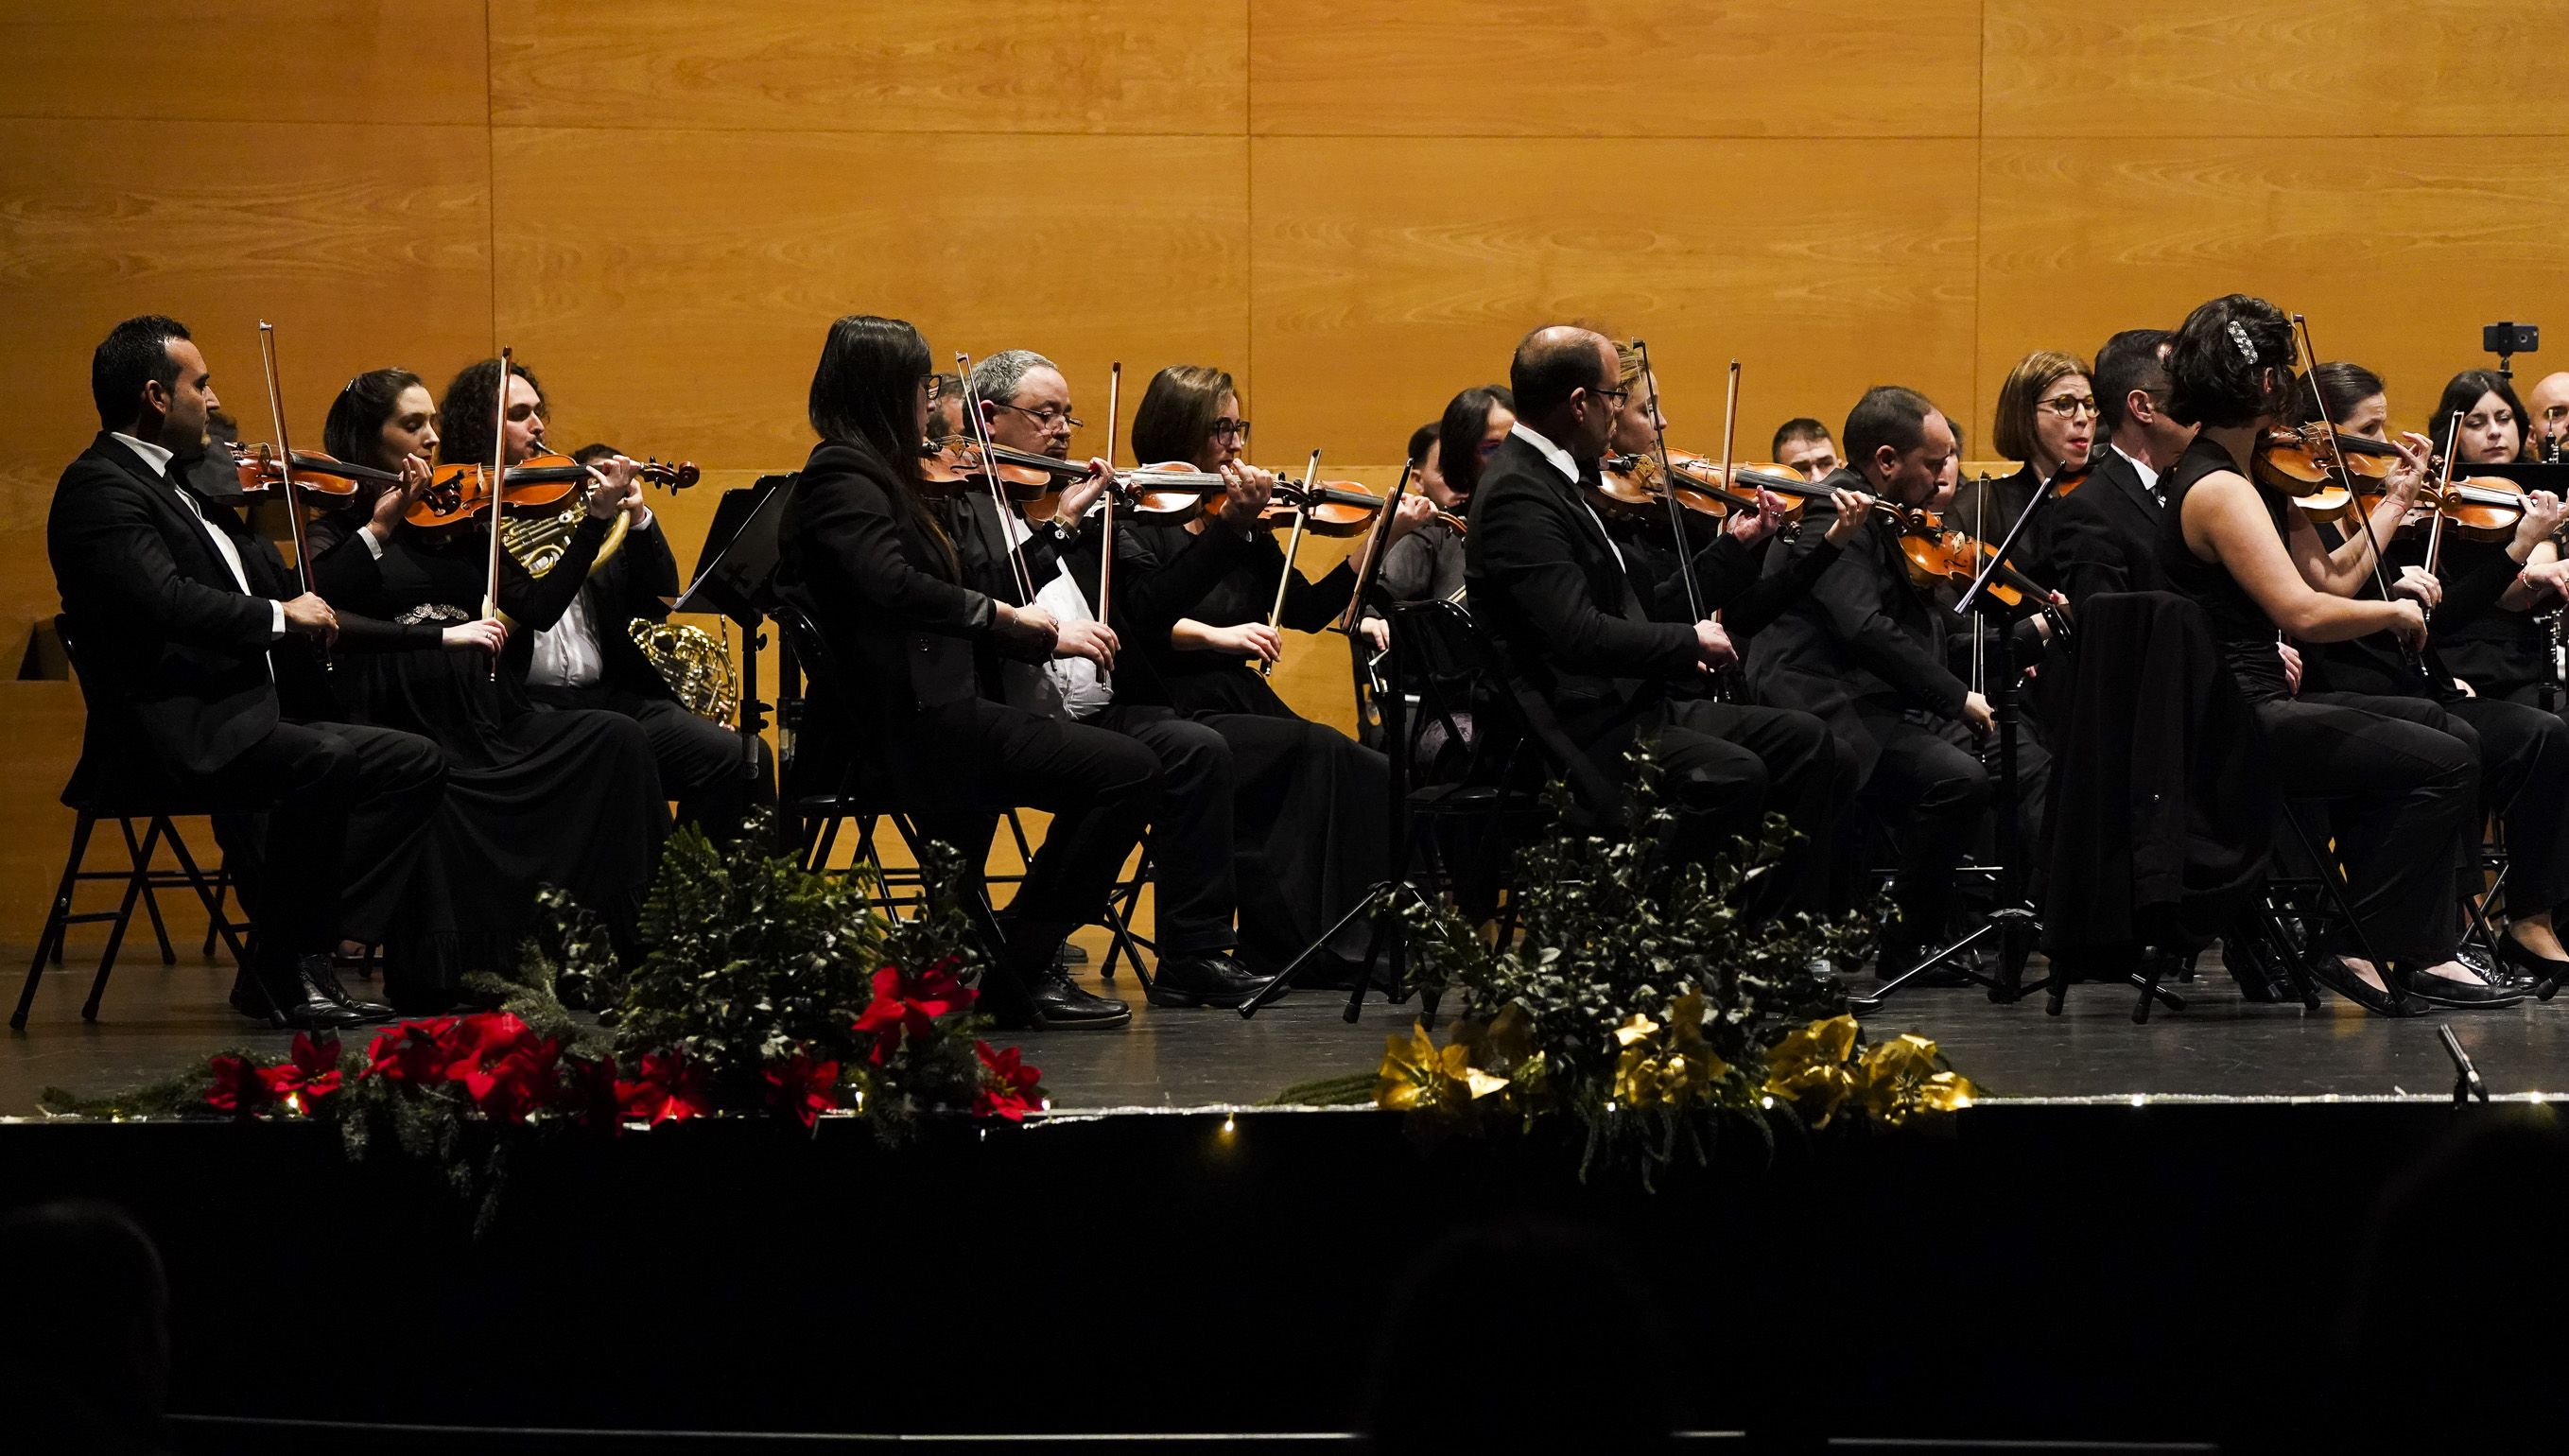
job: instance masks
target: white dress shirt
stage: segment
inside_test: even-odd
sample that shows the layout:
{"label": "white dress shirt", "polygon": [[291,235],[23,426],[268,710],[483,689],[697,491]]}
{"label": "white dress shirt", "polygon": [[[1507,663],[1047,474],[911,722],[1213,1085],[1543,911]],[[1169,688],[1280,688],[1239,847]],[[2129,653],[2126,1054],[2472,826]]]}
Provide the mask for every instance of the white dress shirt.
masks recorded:
{"label": "white dress shirt", "polygon": [[[184,508],[200,526],[242,592],[252,594],[238,550],[227,535],[209,521],[190,494],[170,481],[169,468],[175,453],[163,447],[119,432],[111,432],[113,438],[127,447],[147,465],[154,475],[168,484]],[[285,616],[282,602],[271,600],[272,619],[270,641],[281,639],[285,633]]]}
{"label": "white dress shirt", "polygon": [[1577,491],[1581,481],[1581,471],[1573,458],[1543,436],[1520,423],[1512,425],[1510,434],[1530,444],[1562,473],[1574,488],[1573,494],[1587,513],[1621,565],[1625,564],[1619,547],[1589,501]]}
{"label": "white dress shirt", "polygon": [[[603,657],[589,592],[584,584],[555,624],[537,633],[528,670],[528,684],[541,687],[585,688],[602,681]],[[628,534],[649,529],[653,520],[647,509],[637,524],[629,528]]]}
{"label": "white dress shirt", "polygon": [[[1044,663],[1037,674],[1008,674],[1008,690],[1014,706],[1051,715],[1057,708],[1074,720],[1088,720],[1112,702],[1112,687],[1095,663],[1083,657],[1055,657]],[[1057,560],[1053,578],[1037,584],[1034,603],[1060,622],[1094,622],[1095,614],[1065,560]],[[1014,552],[1033,533],[1014,510],[1000,513],[1006,548]]]}

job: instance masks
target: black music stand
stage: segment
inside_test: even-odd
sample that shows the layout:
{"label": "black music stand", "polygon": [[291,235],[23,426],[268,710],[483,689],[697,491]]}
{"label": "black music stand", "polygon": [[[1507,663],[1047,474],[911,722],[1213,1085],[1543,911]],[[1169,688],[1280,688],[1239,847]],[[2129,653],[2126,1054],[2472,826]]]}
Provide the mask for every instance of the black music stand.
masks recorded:
{"label": "black music stand", "polygon": [[762,626],[775,600],[773,580],[778,558],[778,526],[798,475],[765,475],[747,487],[725,492],[718,500],[694,579],[671,606],[671,612],[717,612],[743,628],[742,687],[737,726],[743,741],[742,777],[755,781],[760,777],[756,744],[767,722],[767,705],[759,698],[758,657],[767,640]]}

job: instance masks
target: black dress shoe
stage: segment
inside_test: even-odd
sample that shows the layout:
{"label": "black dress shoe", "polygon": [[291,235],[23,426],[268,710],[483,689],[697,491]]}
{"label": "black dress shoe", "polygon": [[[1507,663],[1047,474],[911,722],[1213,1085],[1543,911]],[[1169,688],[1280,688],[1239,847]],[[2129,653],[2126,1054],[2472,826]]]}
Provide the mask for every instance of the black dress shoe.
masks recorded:
{"label": "black dress shoe", "polygon": [[345,1029],[366,1023],[363,1014],[331,998],[311,977],[305,964],[269,967],[253,981],[243,976],[244,985],[237,982],[230,1001],[236,1009],[281,1028],[308,1031]]}
{"label": "black dress shoe", "polygon": [[1131,1019],[1130,1007],[1123,1001],[1095,995],[1078,986],[1067,973],[1054,967],[1029,992],[1034,1025],[1039,1029],[1111,1029],[1127,1025]]}
{"label": "black dress shoe", "polygon": [[1226,953],[1164,957],[1147,994],[1153,1006],[1238,1008],[1266,984],[1266,979],[1250,971]]}
{"label": "black dress shoe", "polygon": [[2501,933],[2496,940],[2500,959],[2520,972],[2537,998],[2548,1002],[2562,984],[2569,983],[2569,961],[2544,956],[2526,946],[2510,933]]}
{"label": "black dress shoe", "polygon": [[338,979],[331,955],[317,953],[300,957],[298,968],[302,978],[324,998],[356,1015],[362,1023],[383,1023],[400,1019],[401,1013],[389,1005],[353,996]]}
{"label": "black dress shoe", "polygon": [[1065,940],[1056,953],[1055,963],[1063,966],[1086,963],[1090,958],[1089,953],[1082,947],[1073,942]]}
{"label": "black dress shoe", "polygon": [[2304,966],[2313,981],[2357,1003],[2370,1013],[2389,1017],[2404,1017],[2425,1014],[2429,1008],[2423,1000],[2394,989],[2387,992],[2376,988],[2364,979],[2338,955],[2323,952],[2310,955]]}
{"label": "black dress shoe", "polygon": [[2519,1003],[2528,993],[2525,988],[2511,984],[2501,985],[2483,981],[2460,979],[2430,972],[2423,968],[2411,968],[2404,978],[2410,994],[2430,1005],[2458,1009],[2478,1009],[2500,1007]]}

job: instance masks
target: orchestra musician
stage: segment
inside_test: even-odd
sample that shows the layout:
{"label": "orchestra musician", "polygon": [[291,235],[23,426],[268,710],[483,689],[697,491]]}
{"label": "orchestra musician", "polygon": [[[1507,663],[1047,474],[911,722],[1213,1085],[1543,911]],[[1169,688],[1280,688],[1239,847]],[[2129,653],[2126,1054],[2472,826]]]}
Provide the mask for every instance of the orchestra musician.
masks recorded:
{"label": "orchestra musician", "polygon": [[[1981,489],[1977,483],[1961,489],[1956,500],[1957,527],[1993,545],[2001,541],[2043,485],[2062,472],[2083,469],[2088,463],[2101,407],[2085,361],[2055,350],[2035,350],[2015,364],[2003,384],[1996,403],[1992,445],[2000,457],[2020,462],[2019,470]],[[2029,522],[2010,557],[2035,579],[2052,584],[2046,572],[2060,500],[2055,499]]]}
{"label": "orchestra musician", "polygon": [[1735,837],[1756,834],[1767,810],[1783,815],[1802,838],[1758,895],[1758,912],[1811,904],[1824,890],[1827,850],[1842,802],[1838,754],[1824,726],[1806,714],[1679,696],[1676,691],[1737,660],[1730,638],[1714,615],[1687,621],[1680,581],[1648,582],[1652,603],[1591,500],[1617,421],[1641,386],[1625,383],[1614,343],[1589,329],[1561,324],[1536,330],[1519,343],[1510,370],[1518,420],[1482,471],[1465,552],[1472,609],[1502,653],[1511,693],[1588,814],[1607,815],[1622,801],[1628,747],[1649,741],[1677,821],[1674,854],[1701,860]]}
{"label": "orchestra musician", "polygon": [[[2473,541],[2447,531],[2438,546],[2447,601],[2429,621],[2432,638],[2446,665],[2479,695],[2533,703],[2550,675],[2548,640],[2532,618],[2532,608],[2562,571],[2553,536],[2562,523],[2559,499],[2550,492],[2533,492],[2514,536],[2502,543]],[[2524,423],[2528,416],[2509,382],[2491,370],[2465,370],[2450,378],[2426,424],[2436,455],[2452,458],[2455,479],[2467,478],[2470,465],[2510,463],[2530,457]],[[2464,579],[2488,584],[2489,590],[2456,591]]]}
{"label": "orchestra musician", "polygon": [[2051,580],[2067,597],[2073,610],[2097,592],[2167,589],[2154,548],[2165,504],[2164,479],[2193,437],[2194,428],[2177,423],[2165,411],[2168,383],[2164,362],[2174,336],[2164,329],[2118,331],[2096,352],[2093,379],[2102,449],[2090,447],[2091,479],[2046,509],[2051,526],[2041,578]]}
{"label": "orchestra musician", "polygon": [[[2422,601],[2435,593],[2430,581],[2403,575],[2388,600],[2350,597],[2375,564],[2363,529],[2332,551],[2289,498],[2253,483],[2250,463],[2265,430],[2295,413],[2294,335],[2287,317],[2265,300],[2230,294],[2197,307],[2177,331],[2167,361],[2170,415],[2199,431],[2165,481],[2168,502],[2159,543],[2161,564],[2174,590],[2197,601],[2266,741],[2268,766],[2283,795],[2324,802],[2363,937],[2388,964],[2370,962],[2354,940],[2323,945],[2309,966],[2314,977],[2379,1015],[2416,1014],[2423,1004],[2400,983],[2422,980],[2448,1002],[2495,992],[2454,957],[2459,935],[2451,898],[2476,822],[2479,792],[2476,757],[2456,736],[2408,719],[2404,700],[2347,695],[2310,702],[2293,697],[2275,648],[2277,633],[2321,645],[2386,631],[2412,649],[2426,641]],[[2420,469],[2393,479],[2373,523],[2386,537],[2407,511]]]}
{"label": "orchestra musician", "polygon": [[[1068,933],[1097,916],[1161,795],[1161,766],[1149,748],[1127,735],[1012,706],[983,695],[985,672],[998,657],[1042,664],[1060,639],[1059,622],[1042,606],[999,599],[964,583],[954,540],[922,493],[921,452],[936,381],[926,340],[907,321],[851,314],[830,325],[812,381],[807,414],[818,438],[780,523],[777,591],[817,627],[836,669],[812,680],[802,743],[813,762],[846,769],[869,798],[909,811],[929,837],[966,848],[988,843],[992,817],[1024,805],[1051,813],[1052,823],[1006,912],[982,990],[1003,1025],[1106,1029],[1130,1022],[1127,1003],[1086,992],[1056,960]],[[1116,661],[1107,633],[1073,633],[1074,648],[1103,668]]]}
{"label": "orchestra musician", "polygon": [[389,1015],[389,1009],[352,997],[335,977],[330,952],[344,939],[379,941],[404,898],[445,791],[446,762],[433,742],[414,734],[341,722],[316,688],[313,651],[358,628],[317,592],[299,590],[275,551],[230,508],[198,497],[186,482],[207,449],[206,414],[219,405],[204,358],[182,323],[150,314],[120,322],[95,349],[90,376],[102,432],[62,476],[51,505],[46,539],[89,710],[81,758],[65,800],[215,805],[214,830],[257,929],[231,1004],[298,1029],[338,1028]]}
{"label": "orchestra musician", "polygon": [[[613,454],[590,467],[620,489],[627,526],[621,546],[612,557],[593,564],[553,624],[533,632],[531,648],[510,655],[531,701],[546,710],[584,709],[615,713],[638,723],[649,744],[661,787],[676,801],[678,822],[696,824],[718,841],[733,837],[750,806],[776,803],[772,755],[763,740],[746,746],[736,729],[700,716],[682,705],[627,630],[633,619],[661,620],[682,588],[675,555],[635,478],[633,462]],[[460,371],[449,387],[440,412],[444,459],[485,464],[490,460],[500,360],[487,358]],[[532,371],[512,360],[504,451],[511,467],[547,450],[551,405]]]}
{"label": "orchestra musician", "polygon": [[[2345,693],[2432,702],[2441,714],[2420,719],[2461,739],[2479,763],[2482,813],[2503,819],[2509,856],[2508,928],[2496,949],[2509,963],[2538,979],[2554,968],[2569,969],[2553,926],[2554,909],[2569,898],[2569,724],[2529,703],[2474,692],[2455,677],[2439,628],[2446,619],[2496,609],[2501,593],[2514,589],[2521,560],[2557,527],[2563,515],[2557,498],[2537,491],[2529,499],[2512,541],[2504,545],[2466,541],[2456,531],[2442,534],[2428,650],[2414,666],[2379,634],[2313,647],[2302,697],[2326,701]],[[2334,362],[2315,366],[2310,381],[2330,412],[2329,422],[2347,437],[2388,445],[2386,392],[2379,376],[2356,363]],[[2428,573],[2422,542],[2427,533],[2413,525],[2383,547],[2402,575]],[[2413,451],[2393,468],[2404,476],[2425,470],[2426,437],[2411,435],[2406,441]],[[2318,403],[2305,388],[2295,416],[2305,422],[2317,415]],[[2356,597],[2379,599],[2379,589],[2369,577],[2357,584]],[[2475,892],[2476,862],[2464,865],[2463,884]],[[2323,542],[2333,544],[2344,536],[2332,525],[2321,527]],[[2422,981],[2411,988],[2432,1000],[2438,986]],[[2403,479],[2403,495],[2416,489]]]}
{"label": "orchestra musician", "polygon": [[1771,442],[1770,459],[1798,472],[1808,481],[1820,481],[1834,473],[1841,465],[1832,435],[1821,421],[1807,417],[1797,417],[1786,422],[1776,430]]}
{"label": "orchestra musician", "polygon": [[[1884,935],[1881,964],[1887,973],[1912,965],[1943,930],[1955,898],[1957,868],[1993,803],[1992,775],[1977,749],[1996,723],[1991,703],[1947,666],[1948,613],[1911,579],[1893,523],[1872,518],[1846,542],[1843,551],[1752,645],[1749,677],[1764,701],[1815,714],[1856,751],[1862,776],[1860,798],[1891,833],[1899,855],[1893,895],[1900,918]],[[1869,495],[1899,506],[1921,507],[1941,491],[1956,450],[1955,433],[1943,413],[1921,393],[1897,386],[1877,386],[1856,403],[1841,435],[1850,463],[1821,483],[1838,492]],[[2037,743],[2021,742],[2018,759],[2020,819],[2037,827],[2048,760]],[[1833,499],[1809,503],[1796,552],[1820,549],[1840,510]],[[1794,570],[1792,552],[1769,557],[1769,572]]]}
{"label": "orchestra musician", "polygon": [[2569,370],[2548,374],[2536,383],[2529,395],[2529,434],[2526,444],[2529,455],[2547,462],[2556,462],[2569,442]]}
{"label": "orchestra musician", "polygon": [[[1123,734],[1150,749],[1162,769],[1161,795],[1151,814],[1158,968],[1146,994],[1153,1005],[1237,1007],[1265,982],[1235,954],[1243,941],[1274,957],[1297,930],[1259,919],[1274,898],[1262,893],[1243,903],[1235,844],[1249,845],[1262,866],[1270,854],[1287,864],[1325,853],[1320,828],[1278,810],[1308,805],[1293,781],[1304,772],[1307,723],[1253,714],[1186,715],[1154,698],[1144,682],[1154,670],[1147,654],[1116,653],[1110,671],[1062,644],[1092,630],[1114,645],[1173,624],[1172,598],[1220,575],[1265,502],[1265,491],[1244,472],[1229,477],[1213,530],[1191,540],[1180,562],[1156,574],[1129,531],[1120,530],[1111,626],[1096,618],[1104,524],[1092,505],[1108,487],[1109,463],[1094,459],[1089,477],[1060,490],[1051,519],[1037,527],[1016,501],[994,502],[988,491],[970,491],[953,501],[957,552],[966,583],[1002,600],[1015,594],[1018,569],[1037,587],[1034,602],[1053,616],[1061,636],[1050,663],[1000,663],[1006,701],[1022,709]],[[1076,420],[1068,381],[1051,359],[1014,348],[986,355],[973,365],[964,392],[993,445],[1065,461]],[[1291,873],[1296,888],[1310,884],[1306,873]]]}
{"label": "orchestra musician", "polygon": [[351,653],[334,676],[353,720],[420,735],[438,744],[450,764],[448,788],[400,920],[383,942],[386,993],[407,1014],[440,1012],[460,1001],[469,972],[511,970],[536,916],[539,888],[557,886],[600,916],[613,942],[628,951],[669,815],[642,726],[610,711],[539,712],[511,663],[526,660],[526,635],[560,617],[605,537],[608,521],[638,500],[639,485],[601,476],[584,495],[585,514],[555,571],[537,579],[504,551],[498,603],[509,624],[481,619],[489,587],[488,515],[432,529],[408,521],[431,455],[455,453],[417,375],[388,367],[358,374],[335,397],[323,428],[326,450],[348,464],[402,475],[405,481],[313,524],[314,579],[357,611],[439,634],[460,651]]}
{"label": "orchestra musician", "polygon": [[[1513,395],[1504,385],[1465,388],[1450,400],[1438,421],[1423,427],[1412,436],[1410,459],[1419,463],[1415,488],[1432,502],[1438,515],[1389,546],[1376,572],[1374,599],[1366,603],[1364,619],[1367,638],[1378,649],[1388,644],[1388,624],[1380,609],[1384,604],[1408,601],[1447,600],[1465,605],[1464,539],[1471,503],[1483,465],[1514,424]],[[1472,447],[1458,447],[1449,461],[1442,442],[1449,437]]]}

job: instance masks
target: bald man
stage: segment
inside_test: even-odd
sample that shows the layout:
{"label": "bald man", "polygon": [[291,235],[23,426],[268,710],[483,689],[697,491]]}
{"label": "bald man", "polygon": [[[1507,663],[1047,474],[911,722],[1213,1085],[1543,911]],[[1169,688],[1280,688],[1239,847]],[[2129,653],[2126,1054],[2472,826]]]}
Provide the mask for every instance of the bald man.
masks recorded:
{"label": "bald man", "polygon": [[2569,446],[2569,371],[2550,373],[2534,385],[2527,398],[2527,408],[2531,417],[2530,441],[2538,457],[2549,460]]}
{"label": "bald man", "polygon": [[1484,466],[1465,543],[1465,577],[1472,612],[1500,648],[1509,689],[1556,772],[1566,775],[1586,812],[1608,821],[1622,802],[1629,747],[1648,740],[1663,774],[1664,802],[1677,816],[1675,853],[1701,861],[1735,836],[1755,834],[1765,813],[1781,814],[1804,837],[1745,907],[1752,914],[1817,907],[1824,889],[1825,850],[1853,789],[1826,726],[1808,713],[1673,697],[1669,685],[1698,683],[1738,655],[1717,619],[1687,620],[1684,602],[1655,589],[1656,618],[1590,501],[1617,412],[1628,397],[1612,342],[1583,327],[1557,326],[1536,330],[1519,345],[1510,369],[1518,421]]}

